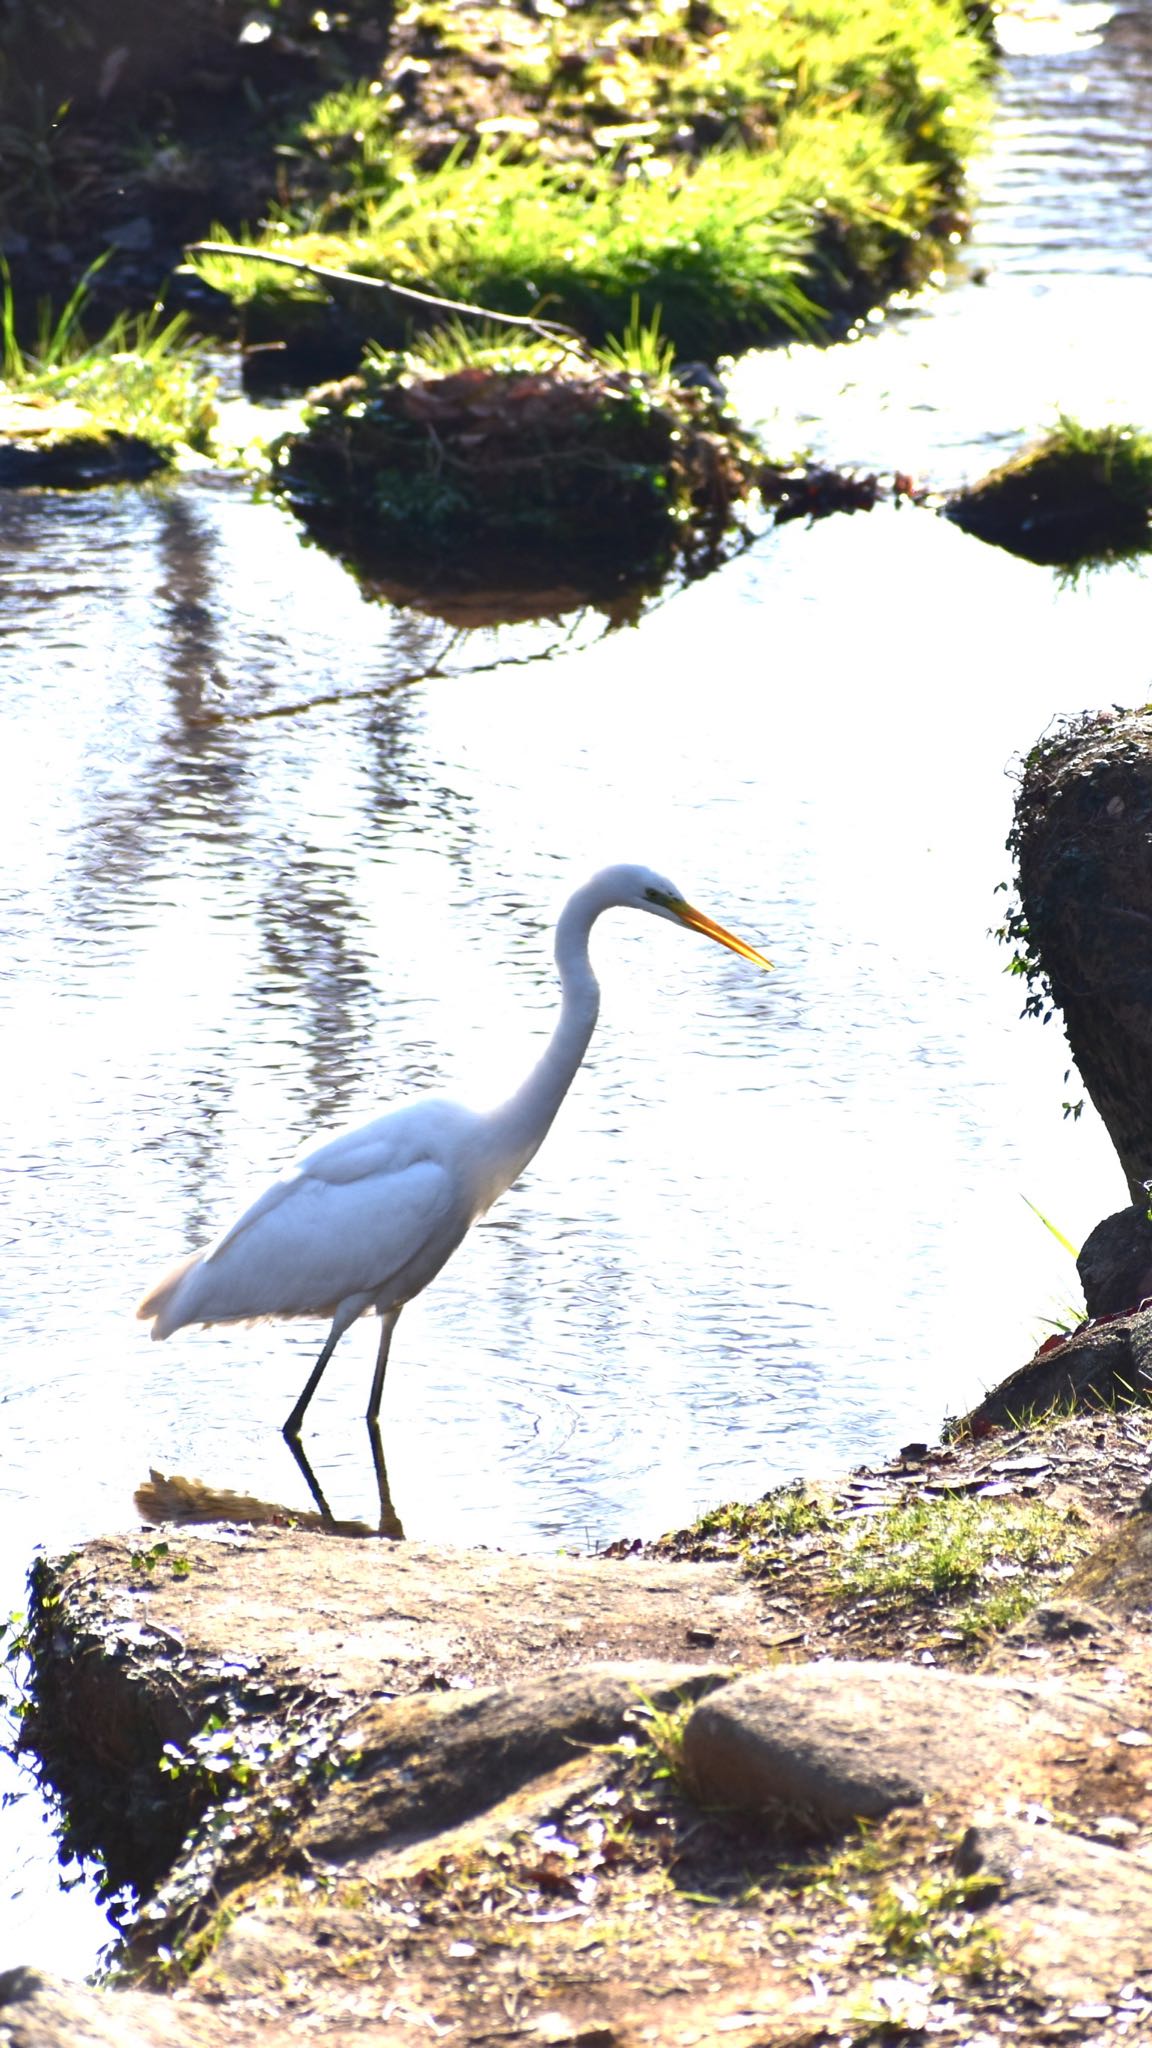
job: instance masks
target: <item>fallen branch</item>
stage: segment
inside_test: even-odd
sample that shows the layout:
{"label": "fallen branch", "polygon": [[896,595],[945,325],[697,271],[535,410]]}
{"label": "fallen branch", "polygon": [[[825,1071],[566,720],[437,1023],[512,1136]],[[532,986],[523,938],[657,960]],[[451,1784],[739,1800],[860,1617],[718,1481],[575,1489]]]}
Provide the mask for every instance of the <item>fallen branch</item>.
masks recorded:
{"label": "fallen branch", "polygon": [[455,315],[471,317],[530,331],[542,339],[558,342],[586,355],[586,346],[579,333],[563,324],[539,319],[534,316],[516,316],[473,304],[430,294],[386,280],[255,248],[202,241],[186,245],[185,255],[211,255],[251,260],[286,268],[350,288],[382,291],[425,308]]}

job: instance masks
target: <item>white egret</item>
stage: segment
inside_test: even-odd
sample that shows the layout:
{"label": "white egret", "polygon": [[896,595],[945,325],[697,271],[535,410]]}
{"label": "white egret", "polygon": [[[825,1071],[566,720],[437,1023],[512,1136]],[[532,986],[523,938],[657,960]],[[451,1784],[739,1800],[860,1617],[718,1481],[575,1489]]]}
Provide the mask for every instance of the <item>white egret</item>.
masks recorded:
{"label": "white egret", "polygon": [[326,1343],[282,1431],[324,1517],[332,1518],[299,1441],[303,1418],[333,1351],[352,1321],[374,1310],[382,1324],[367,1416],[380,1497],[381,1533],[400,1532],[388,1494],[378,1418],[391,1337],[402,1307],[433,1280],[475,1222],[518,1177],[543,1141],[583,1059],[596,1023],[600,991],[588,957],[591,926],[611,907],[644,911],[705,935],[761,967],[772,966],[763,954],[690,905],[669,881],[641,866],[617,865],[598,873],[569,899],[557,924],[554,953],[563,995],[559,1019],[544,1054],[515,1094],[496,1110],[479,1114],[448,1100],[423,1099],[335,1136],[291,1165],[206,1249],[187,1256],[148,1291],[136,1311],[161,1341],[183,1326],[302,1317],[331,1319]]}

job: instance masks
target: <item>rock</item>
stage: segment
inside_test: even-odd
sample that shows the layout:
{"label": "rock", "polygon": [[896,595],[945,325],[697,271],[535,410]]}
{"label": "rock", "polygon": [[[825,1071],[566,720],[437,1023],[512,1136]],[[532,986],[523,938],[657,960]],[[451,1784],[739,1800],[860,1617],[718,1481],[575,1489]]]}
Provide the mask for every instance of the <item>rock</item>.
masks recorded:
{"label": "rock", "polygon": [[126,252],[138,253],[151,249],[154,239],[153,223],[145,216],[137,215],[126,221],[110,227],[106,231],[107,242]]}
{"label": "rock", "polygon": [[1152,1868],[1133,1854],[1076,1836],[1055,1825],[1007,1821],[969,1828],[957,1851],[957,1864],[963,1875],[986,1874],[1001,1887],[994,1918],[1014,1964],[1032,1978],[1041,1997],[1073,2001],[1114,1996],[1126,1985],[1152,1990],[1152,1953],[1148,1944],[1152,1918]]}
{"label": "rock", "polygon": [[[1033,1640],[1052,1642],[1105,1639],[1116,1634],[1115,1624],[1101,1609],[1085,1601],[1066,1594],[1039,1604],[1006,1639],[1011,1642]],[[1077,1575],[1077,1583],[1083,1582],[1084,1571]],[[1092,1565],[1100,1553],[1096,1552],[1088,1563]]]}
{"label": "rock", "polygon": [[1059,432],[944,500],[944,514],[963,530],[1035,563],[1073,566],[1084,561],[1099,561],[1149,546],[1149,506],[1147,470],[1134,482],[1116,459],[1116,440],[1124,430],[1101,428],[1091,435],[1092,446],[1078,446]]}
{"label": "rock", "polygon": [[[0,1981],[0,2043],[25,2048],[273,2048],[298,2035],[386,2048],[418,2032],[459,2048],[490,2041],[763,2047],[764,2041],[857,2037],[861,2009],[882,2011],[888,2027],[991,2041],[988,2025],[1075,1998],[1054,2031],[1109,2002],[1127,2026],[1152,2009],[1138,1991],[1152,1867],[1152,1684],[1145,1627],[1152,1518],[1122,1512],[1146,1475],[1150,1437],[1146,1416],[1059,1423],[1036,1438],[939,1456],[1024,1484],[1040,1472],[1106,1524],[1101,1549],[975,1675],[909,1662],[764,1664],[783,1612],[806,1640],[845,1644],[827,1617],[826,1563],[798,1551],[807,1580],[750,1562],[676,1562],[627,1551],[616,1559],[520,1558],[355,1540],[238,1519],[267,1505],[229,1498],[235,1521],[101,1541],[32,1573],[30,1727],[44,1761],[72,1766],[69,1811],[122,1851],[117,1874],[138,1887],[114,1986],[94,1992],[22,1971]],[[877,1977],[877,1928],[897,1913],[939,1947],[941,1979],[893,1945]],[[972,1818],[964,1867],[982,1880],[958,1897],[941,1867],[950,1843]],[[665,1714],[634,1752],[616,1740],[647,1702]],[[672,1706],[689,1701],[681,1771],[674,1771]],[[1019,1819],[1047,1811],[1070,1817],[1080,1836]],[[812,1834],[850,1829],[820,1858]],[[795,1858],[804,1847],[812,1882],[797,1888]],[[203,1488],[167,1489],[200,1510]],[[910,1631],[890,1616],[885,1647]],[[920,1494],[923,1474],[891,1478]],[[873,1820],[863,1846],[849,1825]]]}
{"label": "rock", "polygon": [[[320,1754],[337,1724],[374,1701],[430,1692],[456,1701],[524,1674],[570,1673],[579,1698],[578,1665],[725,1667],[763,1652],[761,1604],[755,1585],[732,1564],[678,1565],[649,1560],[543,1559],[312,1537],[291,1530],[222,1528],[172,1531],[166,1540],[103,1539],[60,1567],[39,1563],[34,1577],[36,1699],[22,1736],[65,1801],[73,1849],[102,1856],[111,1882],[148,1891],[161,1880],[211,1799],[211,1782],[195,1768],[174,1775],[160,1764],[166,1745],[181,1752],[211,1716],[247,1728],[258,1750]],[[686,1641],[688,1619],[714,1637],[706,1648]]]}
{"label": "rock", "polygon": [[580,1669],[482,1691],[428,1695],[369,1706],[341,1728],[341,1746],[356,1755],[354,1774],[334,1783],[296,1837],[296,1846],[329,1864],[365,1857],[384,1842],[432,1835],[488,1809],[529,1782],[616,1738],[644,1700],[661,1709],[721,1686],[730,1674],[687,1665],[661,1666],[634,1664]]}
{"label": "rock", "polygon": [[68,400],[56,401],[10,393],[0,395],[0,487],[86,488],[105,483],[141,480],[165,466],[168,458],[147,440],[115,429],[104,429],[93,415]]}
{"label": "rock", "polygon": [[1144,1199],[1144,1182],[1152,1176],[1152,868],[1147,857],[1152,815],[1152,715],[1144,711],[1091,713],[1045,737],[1030,753],[1017,797],[1012,838],[1025,932],[1025,964],[1046,976],[1080,1074],[1116,1148],[1135,1205]]}
{"label": "rock", "polygon": [[[69,1664],[77,1641],[96,1630],[106,1656],[139,1689],[160,1652],[165,1687],[189,1689],[197,1667],[262,1672],[270,1682],[331,1700],[407,1693],[430,1685],[483,1686],[516,1675],[595,1662],[667,1661],[728,1664],[761,1649],[766,1620],[756,1584],[734,1564],[686,1565],[651,1559],[543,1558],[419,1545],[325,1540],[283,1528],[170,1531],[166,1540],[107,1538],[91,1543],[69,1564],[40,1568],[61,1656]],[[711,1635],[698,1649],[686,1641],[688,1625]]]}
{"label": "rock", "polygon": [[1145,1299],[1152,1296],[1152,1225],[1148,1213],[1148,1197],[1103,1219],[1088,1235],[1076,1260],[1088,1316],[1096,1319],[1137,1310]]}
{"label": "rock", "polygon": [[1066,1743],[1070,1731],[1108,1725],[1103,1709],[1050,1687],[1030,1688],[1009,1680],[900,1664],[824,1662],[753,1673],[720,1689],[696,1707],[685,1729],[683,1760],[701,1799],[751,1810],[775,1809],[806,1815],[819,1827],[872,1818],[933,1795],[969,1791],[1006,1777],[1021,1766],[1031,1770],[1054,1743]]}
{"label": "rock", "polygon": [[1055,1410],[1067,1412],[1094,1407],[1118,1408],[1152,1394],[1152,1311],[1143,1311],[1080,1329],[1059,1343],[1048,1340],[1030,1361],[1009,1375],[970,1412],[962,1426],[978,1434],[990,1426],[1018,1426]]}
{"label": "rock", "polygon": [[192,2048],[192,2041],[167,2003],[139,1994],[109,1996],[22,1966],[0,1974],[0,2040],[5,2048],[182,2048],[185,2041]]}
{"label": "rock", "polygon": [[1152,1521],[1144,1514],[1124,1522],[1120,1528],[1104,1540],[1077,1569],[1067,1588],[1069,1596],[1093,1601],[1113,1614],[1128,1615],[1145,1614],[1152,1605]]}

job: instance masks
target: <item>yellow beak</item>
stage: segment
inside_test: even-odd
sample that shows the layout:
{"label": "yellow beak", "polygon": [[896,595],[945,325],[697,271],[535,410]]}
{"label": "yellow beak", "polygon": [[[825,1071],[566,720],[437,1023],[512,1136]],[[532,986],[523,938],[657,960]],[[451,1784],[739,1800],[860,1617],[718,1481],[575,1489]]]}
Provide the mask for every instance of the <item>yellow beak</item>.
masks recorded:
{"label": "yellow beak", "polygon": [[714,940],[740,956],[766,969],[772,969],[773,963],[765,955],[729,931],[710,917],[683,901],[668,898],[668,907],[683,925]]}

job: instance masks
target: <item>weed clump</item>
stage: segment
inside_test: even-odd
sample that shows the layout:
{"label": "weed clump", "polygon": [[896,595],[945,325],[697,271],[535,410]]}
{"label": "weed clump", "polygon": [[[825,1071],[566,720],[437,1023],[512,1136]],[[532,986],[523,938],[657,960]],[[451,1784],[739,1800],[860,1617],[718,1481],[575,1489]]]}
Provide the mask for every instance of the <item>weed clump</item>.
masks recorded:
{"label": "weed clump", "polygon": [[639,566],[669,546],[684,558],[717,548],[734,508],[752,493],[760,458],[736,433],[711,392],[678,386],[651,332],[644,341],[649,371],[629,367],[629,351],[620,344],[602,360],[493,339],[475,345],[442,332],[413,352],[369,355],[358,375],[316,390],[302,432],[286,437],[275,453],[274,480],[297,510],[322,528],[334,521],[402,557],[415,551],[448,557],[502,547],[549,553],[570,564],[573,554],[610,550],[618,563]]}
{"label": "weed clump", "polygon": [[0,262],[0,439],[17,444],[6,452],[0,475],[10,481],[69,482],[71,469],[81,481],[100,476],[110,462],[139,475],[169,459],[179,447],[206,450],[216,421],[215,380],[206,374],[200,355],[188,348],[188,321],[182,314],[165,319],[158,309],[143,315],[119,314],[96,343],[88,340],[83,323],[88,278],[81,283],[58,314],[42,309],[36,338],[27,346],[18,339],[16,309],[10,281]]}
{"label": "weed clump", "polygon": [[663,1537],[657,1547],[662,1553],[702,1560],[734,1559],[753,1571],[766,1570],[798,1545],[819,1548],[834,1524],[828,1502],[799,1483],[773,1489],[753,1503],[732,1502],[706,1512],[689,1528]]}
{"label": "weed clump", "polygon": [[1055,430],[972,486],[953,495],[946,508],[949,517],[964,530],[1036,563],[1059,567],[1071,573],[1148,552],[1152,545],[1152,435],[1132,425],[1088,426],[1062,415]]}

